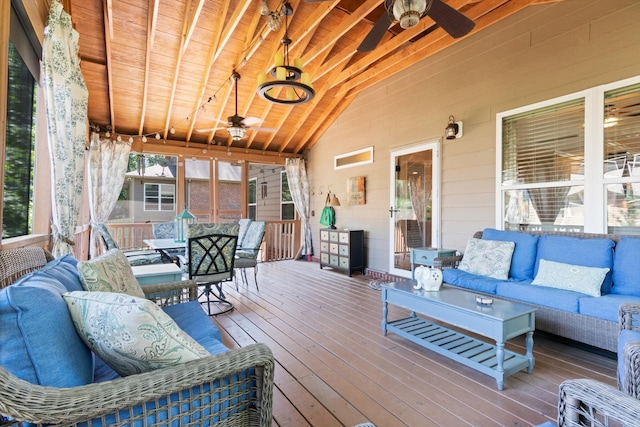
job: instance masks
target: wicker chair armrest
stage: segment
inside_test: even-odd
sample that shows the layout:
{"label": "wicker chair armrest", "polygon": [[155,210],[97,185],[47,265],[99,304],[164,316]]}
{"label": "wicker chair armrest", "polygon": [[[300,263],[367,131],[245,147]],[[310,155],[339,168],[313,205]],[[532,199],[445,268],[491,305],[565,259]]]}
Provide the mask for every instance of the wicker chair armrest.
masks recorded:
{"label": "wicker chair armrest", "polygon": [[[238,412],[231,419],[247,417],[246,412],[252,412],[251,419],[259,419],[259,423],[250,425],[271,426],[274,362],[272,353],[266,345],[257,343],[175,366],[120,378],[111,381],[70,388],[57,388],[34,385],[19,379],[0,368],[0,413],[13,419],[36,423],[59,425],[72,425],[126,410],[131,419],[126,420],[127,424],[146,425],[147,417],[172,408],[180,408],[182,417],[189,414],[184,406],[198,398],[199,403],[191,405],[191,410],[203,410],[203,404],[213,392],[208,392],[202,387],[211,384],[220,395],[216,400],[212,397],[207,409],[211,412],[207,417],[219,416],[221,412],[229,413]],[[244,410],[237,405],[247,406],[247,401],[238,398],[238,393],[245,394],[253,389],[253,398],[250,402],[250,410]],[[205,422],[204,416],[192,424],[184,423],[184,418],[180,419],[181,425],[199,425]],[[253,368],[255,375],[231,375]],[[134,413],[133,406],[138,406],[142,413]],[[255,382],[255,389],[248,386],[251,382]],[[166,420],[158,424],[171,424]],[[150,409],[150,405],[155,405],[157,409]],[[196,386],[199,392],[191,391]],[[237,425],[231,421],[226,425]],[[170,408],[165,401],[170,401]]]}
{"label": "wicker chair armrest", "polygon": [[439,257],[435,258],[433,262],[433,267],[441,269],[453,268],[457,268],[459,264],[462,259],[462,255],[453,255],[455,256]]}
{"label": "wicker chair armrest", "polygon": [[619,308],[618,317],[620,330],[625,330],[623,329],[640,331],[640,304],[636,303],[626,302],[620,305]]}
{"label": "wicker chair armrest", "polygon": [[146,298],[153,301],[160,306],[166,306],[191,301],[197,300],[198,294],[198,290],[197,283],[193,280],[182,280],[182,281],[158,283],[156,284],[149,284],[141,286]]}
{"label": "wicker chair armrest", "polygon": [[[606,384],[590,379],[573,379],[564,381],[560,386],[558,409],[558,426],[565,427],[603,425],[611,425],[640,426],[638,415],[640,411],[640,401]],[[607,424],[602,421],[605,417],[609,419]],[[591,423],[597,419],[599,423]]]}
{"label": "wicker chair armrest", "polygon": [[623,357],[624,375],[623,384],[618,385],[620,390],[637,399],[640,399],[640,341],[630,341],[624,344],[623,355],[618,357]]}

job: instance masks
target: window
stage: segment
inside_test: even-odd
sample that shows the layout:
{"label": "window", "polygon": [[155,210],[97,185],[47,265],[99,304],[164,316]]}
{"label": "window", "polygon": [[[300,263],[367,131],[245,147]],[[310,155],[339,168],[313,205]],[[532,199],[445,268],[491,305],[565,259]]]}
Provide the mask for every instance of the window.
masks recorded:
{"label": "window", "polygon": [[256,220],[257,210],[257,178],[250,178],[248,182],[248,208],[247,210],[249,219]]}
{"label": "window", "polygon": [[625,234],[640,234],[640,169],[635,169],[636,164],[640,165],[640,83],[636,80],[589,89],[580,93],[511,111],[498,115],[498,148],[501,158],[498,175],[499,216],[496,221],[506,229],[533,229],[602,232]]}
{"label": "window", "polygon": [[286,171],[282,170],[281,173],[281,220],[291,220],[295,219],[295,206],[294,206],[289,188]]}
{"label": "window", "polygon": [[8,53],[8,77],[7,100],[6,135],[4,166],[4,179],[2,227],[2,238],[7,238],[31,234],[33,230],[34,201],[33,196],[36,128],[35,113],[37,96],[38,59],[25,31],[12,6],[10,21],[10,37]]}
{"label": "window", "polygon": [[144,188],[144,211],[175,211],[175,184],[170,184],[145,183]]}

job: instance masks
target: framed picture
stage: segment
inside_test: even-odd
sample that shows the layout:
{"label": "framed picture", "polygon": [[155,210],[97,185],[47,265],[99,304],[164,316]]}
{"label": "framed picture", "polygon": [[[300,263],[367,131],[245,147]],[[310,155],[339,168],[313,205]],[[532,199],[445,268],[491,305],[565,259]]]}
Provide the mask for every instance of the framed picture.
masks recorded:
{"label": "framed picture", "polygon": [[347,184],[348,199],[349,205],[363,205],[366,203],[365,192],[365,176],[359,176],[357,177],[349,178]]}

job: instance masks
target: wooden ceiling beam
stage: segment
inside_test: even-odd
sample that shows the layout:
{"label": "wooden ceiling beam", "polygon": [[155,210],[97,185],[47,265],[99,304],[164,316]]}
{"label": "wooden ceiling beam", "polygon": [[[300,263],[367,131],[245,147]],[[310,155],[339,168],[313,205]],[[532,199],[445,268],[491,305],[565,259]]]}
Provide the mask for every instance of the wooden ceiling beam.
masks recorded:
{"label": "wooden ceiling beam", "polygon": [[173,72],[173,76],[169,99],[163,132],[163,138],[166,140],[170,131],[172,113],[174,104],[180,70],[184,53],[184,49],[183,49],[186,39],[186,29],[188,25],[191,0],[186,0],[182,29],[180,36],[180,46],[177,53],[176,64]]}
{"label": "wooden ceiling beam", "polygon": [[144,78],[143,87],[143,93],[140,118],[138,130],[138,134],[141,135],[144,133],[144,126],[146,115],[146,111],[148,103],[148,91],[151,56],[157,23],[157,17],[159,4],[159,0],[149,0],[148,5],[147,36],[147,40],[145,58]]}
{"label": "wooden ceiling beam", "polygon": [[340,25],[333,29],[323,42],[324,43],[319,44],[304,55],[303,59],[304,63],[309,63],[324,51],[333,47],[338,40],[354,27],[382,2],[380,0],[366,0],[352,15],[345,19],[341,20]]}
{"label": "wooden ceiling beam", "polygon": [[193,9],[190,19],[190,24],[185,36],[185,42],[183,46],[183,51],[186,51],[187,48],[191,39],[203,7],[205,0],[197,0],[197,3]]}
{"label": "wooden ceiling beam", "polygon": [[[434,54],[465,38],[452,39],[441,27],[429,35],[387,57],[341,86],[338,92],[338,96],[343,96],[351,90],[359,92]],[[469,9],[466,13],[471,19],[475,19],[476,25],[473,31],[467,37],[521,10],[537,0],[513,0],[509,1],[499,0],[485,0]]]}
{"label": "wooden ceiling beam", "polygon": [[202,77],[198,96],[195,100],[192,110],[194,112],[190,118],[190,121],[185,140],[190,141],[192,136],[199,112],[200,112],[200,106],[204,104],[204,97],[215,61],[216,53],[219,52],[219,47],[223,33],[222,29],[225,21],[224,17],[227,15],[229,4],[229,2],[225,2],[225,6],[219,15],[214,33],[218,35],[212,42],[207,57],[205,71],[204,75]]}
{"label": "wooden ceiling beam", "polygon": [[109,29],[112,25],[109,17],[107,0],[103,0],[104,35],[105,43],[106,65],[107,80],[110,117],[110,123],[114,132],[116,131],[115,112],[114,108],[113,77],[111,65],[112,62],[111,57],[111,38],[109,34]]}

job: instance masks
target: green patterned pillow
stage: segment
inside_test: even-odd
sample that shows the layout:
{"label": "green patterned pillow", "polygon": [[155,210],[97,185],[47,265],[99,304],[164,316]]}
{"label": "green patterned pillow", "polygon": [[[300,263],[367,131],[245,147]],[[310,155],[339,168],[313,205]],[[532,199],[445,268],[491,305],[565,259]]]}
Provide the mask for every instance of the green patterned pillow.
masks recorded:
{"label": "green patterned pillow", "polygon": [[88,291],[113,292],[125,293],[137,297],[144,298],[145,296],[138,282],[132,272],[131,267],[125,255],[119,249],[113,249],[91,260],[78,262],[77,266],[83,286]]}
{"label": "green patterned pillow", "polygon": [[515,248],[515,243],[510,241],[501,241],[487,240],[471,238],[468,243],[462,259],[457,269],[471,273],[503,280],[507,280],[510,268],[512,255]]}
{"label": "green patterned pillow", "polygon": [[122,293],[74,291],[63,294],[77,332],[88,347],[121,376],[125,376],[180,364],[207,356],[209,352],[192,338],[178,327],[176,323],[154,303],[146,299],[133,297]]}
{"label": "green patterned pillow", "polygon": [[541,259],[540,258],[538,271],[536,276],[532,283],[534,285],[550,287],[578,292],[592,296],[597,297],[601,296],[601,287],[604,279],[610,268],[589,267],[562,263]]}

